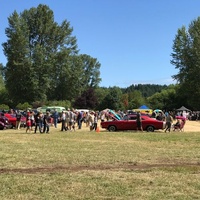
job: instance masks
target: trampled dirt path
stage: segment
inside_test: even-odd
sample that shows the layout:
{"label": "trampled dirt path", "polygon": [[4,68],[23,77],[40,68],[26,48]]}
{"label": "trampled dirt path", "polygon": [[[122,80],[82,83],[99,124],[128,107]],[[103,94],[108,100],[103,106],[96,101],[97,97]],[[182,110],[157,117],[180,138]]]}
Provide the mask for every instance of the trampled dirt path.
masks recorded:
{"label": "trampled dirt path", "polygon": [[9,173],[19,173],[26,174],[45,173],[50,173],[55,172],[57,173],[65,171],[66,172],[71,172],[88,171],[100,171],[107,170],[112,171],[117,170],[142,170],[154,168],[167,168],[186,167],[195,167],[199,169],[200,168],[200,164],[198,163],[186,163],[176,162],[178,163],[174,163],[168,164],[170,163],[152,164],[137,164],[123,163],[119,165],[102,165],[86,166],[88,165],[80,166],[76,165],[72,166],[56,166],[48,167],[50,166],[45,167],[27,168],[11,168],[13,169],[7,168],[0,168],[0,174]]}

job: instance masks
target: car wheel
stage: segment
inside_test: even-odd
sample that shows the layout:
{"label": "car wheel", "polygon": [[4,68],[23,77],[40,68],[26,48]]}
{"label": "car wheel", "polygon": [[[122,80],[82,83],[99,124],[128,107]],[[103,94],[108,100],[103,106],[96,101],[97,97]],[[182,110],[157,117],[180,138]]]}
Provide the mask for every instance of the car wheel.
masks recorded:
{"label": "car wheel", "polygon": [[146,128],[147,132],[154,132],[154,127],[153,126],[149,126]]}
{"label": "car wheel", "polygon": [[112,125],[110,126],[109,126],[108,130],[111,132],[115,132],[117,130],[116,126]]}

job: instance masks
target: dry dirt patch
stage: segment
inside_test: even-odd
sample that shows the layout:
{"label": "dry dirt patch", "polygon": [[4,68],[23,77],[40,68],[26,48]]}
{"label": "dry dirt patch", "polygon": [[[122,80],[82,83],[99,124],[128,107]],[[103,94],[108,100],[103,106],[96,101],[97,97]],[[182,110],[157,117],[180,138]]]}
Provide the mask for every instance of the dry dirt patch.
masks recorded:
{"label": "dry dirt patch", "polygon": [[58,166],[48,167],[28,168],[12,168],[14,169],[2,168],[0,170],[0,174],[7,173],[23,173],[27,174],[44,173],[53,173],[57,172],[57,173],[65,171],[72,172],[86,171],[84,170],[91,171],[89,170],[95,171],[110,170],[108,171],[115,170],[143,170],[155,168],[167,168],[186,167],[191,167],[193,166],[200,167],[200,164],[198,163],[183,163],[179,162],[181,163],[168,164],[170,163],[154,164],[137,164],[133,163],[133,164],[128,163],[124,163],[119,165],[105,165],[87,166],[88,165],[80,166]]}
{"label": "dry dirt patch", "polygon": [[200,132],[200,121],[191,121],[187,120],[185,126],[184,127],[184,131],[187,132]]}

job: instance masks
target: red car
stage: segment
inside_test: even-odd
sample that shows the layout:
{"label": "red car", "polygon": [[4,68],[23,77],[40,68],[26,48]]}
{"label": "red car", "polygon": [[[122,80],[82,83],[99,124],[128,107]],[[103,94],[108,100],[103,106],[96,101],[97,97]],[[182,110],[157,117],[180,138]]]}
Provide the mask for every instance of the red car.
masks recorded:
{"label": "red car", "polygon": [[0,130],[3,130],[11,127],[11,125],[9,121],[5,116],[0,114]]}
{"label": "red car", "polygon": [[[135,115],[125,115],[123,119],[119,120],[107,121],[101,122],[101,127],[106,129],[110,131],[116,131],[133,130],[137,130],[137,125],[136,120],[137,116]],[[165,128],[165,123],[164,121],[160,121],[149,117],[150,116],[143,115],[141,116],[142,120],[142,124],[143,130],[145,130],[148,132],[153,132],[154,130],[163,129]]]}
{"label": "red car", "polygon": [[[9,121],[12,126],[13,127],[11,128],[16,127],[16,114],[12,114],[6,113],[4,115]],[[26,117],[22,116],[21,119],[21,127],[25,127],[26,125]]]}

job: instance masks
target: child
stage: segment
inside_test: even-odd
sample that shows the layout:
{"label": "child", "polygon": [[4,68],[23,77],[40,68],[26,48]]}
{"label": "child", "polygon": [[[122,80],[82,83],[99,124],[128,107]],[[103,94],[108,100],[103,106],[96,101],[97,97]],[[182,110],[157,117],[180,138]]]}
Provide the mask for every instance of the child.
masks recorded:
{"label": "child", "polygon": [[31,119],[30,112],[27,112],[26,121],[26,125],[27,129],[26,127],[26,134],[29,130],[29,133],[31,133]]}

